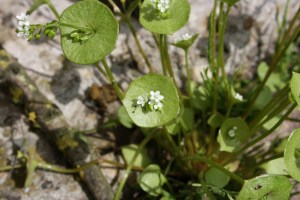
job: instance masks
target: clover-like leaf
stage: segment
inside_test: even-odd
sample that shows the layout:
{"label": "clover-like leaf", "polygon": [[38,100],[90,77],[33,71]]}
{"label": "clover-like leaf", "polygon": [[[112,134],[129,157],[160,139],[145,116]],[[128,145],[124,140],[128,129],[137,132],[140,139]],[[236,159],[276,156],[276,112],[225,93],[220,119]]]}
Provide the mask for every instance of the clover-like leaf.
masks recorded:
{"label": "clover-like leaf", "polygon": [[289,199],[290,193],[292,189],[293,186],[287,177],[278,175],[264,175],[248,180],[246,180],[239,194],[237,199],[240,200],[258,199],[275,200],[285,200]]}
{"label": "clover-like leaf", "polygon": [[220,149],[221,151],[232,152],[236,150],[242,143],[246,141],[249,135],[249,128],[248,126],[243,119],[239,117],[240,118],[232,118],[225,120],[221,127],[221,128],[218,135],[217,140],[220,145]]}
{"label": "clover-like leaf", "polygon": [[300,106],[300,75],[299,73],[293,72],[292,78],[290,82],[290,86],[293,99],[297,102],[298,106]]}
{"label": "clover-like leaf", "polygon": [[284,161],[286,168],[287,172],[295,179],[299,182],[300,182],[300,129],[297,129],[293,131],[293,132],[290,136],[287,142],[284,154]]}
{"label": "clover-like leaf", "polygon": [[230,180],[230,177],[223,172],[218,169],[211,167],[205,174],[205,179],[207,184],[219,187],[220,188],[222,188],[227,185]]}
{"label": "clover-like leaf", "polygon": [[66,57],[73,62],[80,64],[92,64],[102,59],[107,55],[115,48],[118,34],[118,23],[109,8],[105,5],[95,0],[86,0],[84,1],[80,1],[67,8],[61,15],[60,20],[60,27],[62,48]]}
{"label": "clover-like leaf", "polygon": [[145,0],[142,5],[141,7],[139,20],[142,26],[148,30],[155,33],[164,34],[171,34],[175,32],[184,26],[187,22],[189,18],[190,12],[190,5],[188,1],[186,0],[170,0],[169,4],[169,8],[167,9],[166,13],[162,13],[158,10],[157,9],[155,3],[150,0]]}
{"label": "clover-like leaf", "polygon": [[152,164],[154,165],[149,165],[138,177],[138,182],[140,186],[144,191],[153,196],[157,196],[161,194],[162,192],[162,186],[166,183],[166,179],[164,175],[161,172],[160,166]]}
{"label": "clover-like leaf", "polygon": [[[122,147],[122,153],[126,162],[129,163],[137,152],[139,148],[138,145],[134,144],[130,144],[130,145]],[[138,152],[138,155],[133,165],[136,166],[144,167],[148,166],[151,162],[147,154],[147,153],[146,149],[142,148],[140,152]]]}
{"label": "clover-like leaf", "polygon": [[[148,128],[160,126],[164,125],[170,122],[178,116],[180,110],[178,93],[176,87],[172,78],[157,74],[153,73],[150,73],[135,80],[131,83],[127,91],[123,100],[123,104],[132,120],[137,126]],[[150,101],[144,101],[144,107],[138,98],[144,95],[148,96],[151,91],[155,92],[159,91],[161,96],[163,96],[163,99],[161,103],[161,109],[156,110],[152,108],[152,110],[148,108]]]}

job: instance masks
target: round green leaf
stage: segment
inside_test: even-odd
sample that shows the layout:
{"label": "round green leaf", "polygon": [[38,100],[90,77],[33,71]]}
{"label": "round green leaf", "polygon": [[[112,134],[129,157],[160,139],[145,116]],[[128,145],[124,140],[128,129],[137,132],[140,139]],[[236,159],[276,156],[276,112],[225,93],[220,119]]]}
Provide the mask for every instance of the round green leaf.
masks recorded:
{"label": "round green leaf", "polygon": [[296,129],[290,136],[287,142],[287,143],[284,154],[284,162],[288,173],[295,179],[299,182],[300,182],[300,129]]}
{"label": "round green leaf", "polygon": [[[122,153],[126,162],[129,163],[133,158],[136,153],[137,153],[139,146],[135,144],[130,144],[130,145],[122,147]],[[144,167],[148,166],[151,162],[147,154],[147,153],[146,149],[142,148],[142,149],[139,153],[138,151],[138,155],[133,165],[136,166]]]}
{"label": "round green leaf", "polygon": [[[133,81],[130,85],[127,91],[123,100],[123,104],[132,120],[137,126],[148,128],[160,126],[166,124],[176,118],[179,113],[180,109],[179,104],[179,97],[175,86],[172,78],[167,77],[162,75],[152,73],[141,77]],[[160,93],[164,98],[162,104],[164,105],[160,111],[156,110],[145,110],[145,108],[137,104],[137,98],[142,95],[151,93],[149,91],[160,91]]]}
{"label": "round green leaf", "polygon": [[127,112],[124,106],[120,106],[118,110],[117,111],[117,115],[119,120],[122,125],[128,128],[132,128],[133,123],[132,122],[132,121]]}
{"label": "round green leaf", "polygon": [[[87,0],[83,1],[80,1],[67,8],[61,15],[60,20],[61,25],[60,26],[62,48],[66,57],[73,62],[80,64],[92,64],[102,59],[107,55],[115,48],[118,34],[118,24],[109,8],[103,4],[95,0]],[[64,24],[67,24],[73,26],[72,28]]]}
{"label": "round green leaf", "polygon": [[169,8],[167,17],[162,17],[159,11],[156,10],[156,8],[155,3],[154,3],[150,0],[145,0],[142,5],[141,8],[140,13],[140,17],[139,19],[142,26],[152,32],[162,34],[171,34],[175,32],[184,26],[187,22],[189,18],[190,12],[190,5],[188,1],[186,0],[170,0]]}
{"label": "round green leaf", "polygon": [[284,159],[282,158],[276,158],[278,159],[271,160],[267,162],[260,166],[261,168],[265,170],[267,174],[272,174],[283,175],[287,175],[285,168],[284,161]]}
{"label": "round green leaf", "polygon": [[288,200],[293,186],[290,182],[288,178],[284,176],[274,175],[264,175],[248,180],[246,180],[238,196],[238,200],[260,199],[273,200]]}
{"label": "round green leaf", "polygon": [[161,172],[160,167],[157,165],[149,165],[138,177],[138,182],[140,186],[144,191],[153,196],[157,196],[161,194],[162,192],[162,187],[165,182],[166,182],[166,178],[164,176]]}
{"label": "round green leaf", "polygon": [[211,168],[205,173],[205,177],[206,183],[217,187],[222,188],[227,185],[230,180],[230,177],[221,171],[215,168]]}
{"label": "round green leaf", "polygon": [[238,117],[240,118],[231,118],[226,120],[222,125],[217,138],[218,142],[220,145],[220,149],[221,151],[232,152],[236,150],[241,144],[247,140],[249,133],[249,128],[242,118]]}
{"label": "round green leaf", "polygon": [[293,72],[292,78],[290,83],[291,91],[293,97],[296,102],[297,102],[298,106],[300,106],[300,74],[295,72]]}

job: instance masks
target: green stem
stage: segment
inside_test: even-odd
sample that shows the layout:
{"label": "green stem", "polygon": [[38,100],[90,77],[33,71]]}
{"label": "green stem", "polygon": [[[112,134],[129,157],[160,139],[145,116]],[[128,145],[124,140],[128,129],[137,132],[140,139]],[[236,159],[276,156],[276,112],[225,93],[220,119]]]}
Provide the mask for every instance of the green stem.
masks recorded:
{"label": "green stem", "polygon": [[251,141],[240,149],[241,150],[236,151],[235,155],[238,155],[242,153],[247,149],[250,147],[251,147],[259,142],[274,132],[282,123],[288,116],[296,107],[297,106],[295,102],[294,104],[291,105],[291,106],[288,110],[276,124],[269,130],[259,136],[253,140]]}
{"label": "green stem", "polygon": [[140,53],[145,61],[148,68],[150,72],[154,72],[153,68],[148,59],[148,58],[145,53],[137,36],[136,30],[135,29],[131,22],[130,18],[127,16],[125,16],[125,21],[127,24],[133,36],[137,46],[140,52]]}
{"label": "green stem", "polygon": [[159,39],[159,44],[160,50],[161,62],[164,76],[165,75],[167,75],[167,68],[165,60],[164,49],[164,41],[163,41],[164,39],[163,34],[160,34]]}
{"label": "green stem", "polygon": [[191,100],[192,95],[191,80],[191,75],[189,67],[188,53],[188,49],[187,49],[184,51],[185,55],[185,66],[187,77],[187,88],[190,100],[191,102],[192,98]]}
{"label": "green stem", "polygon": [[203,156],[193,156],[186,159],[191,160],[199,160],[221,171],[227,175],[234,180],[241,184],[245,183],[244,182],[244,180],[242,178],[228,170],[222,166],[215,162]]}
{"label": "green stem", "polygon": [[258,87],[253,96],[250,100],[248,106],[246,107],[248,107],[246,111],[243,116],[243,118],[246,118],[249,114],[256,100],[270,76],[275,69],[280,60],[284,54],[286,50],[289,46],[294,40],[298,35],[300,32],[300,24],[298,25],[292,35],[291,37],[290,34],[290,33],[293,29],[293,27],[297,20],[300,16],[300,8],[299,8],[292,21],[290,24],[289,28],[286,32],[284,38],[283,38],[280,46],[276,52],[275,56],[273,58],[269,68],[263,80]]}
{"label": "green stem", "polygon": [[209,189],[208,188],[205,181],[204,182],[204,177],[202,172],[201,175],[200,182],[202,187],[203,185],[203,188],[208,197],[208,199],[213,200],[215,200],[216,199]]}
{"label": "green stem", "polygon": [[13,169],[20,168],[23,166],[21,165],[17,164],[19,165],[7,166],[1,166],[0,168],[0,172],[5,171],[12,170]]}
{"label": "green stem", "polygon": [[60,173],[67,173],[65,174],[74,173],[78,173],[87,168],[93,165],[97,165],[98,163],[98,161],[96,160],[94,160],[90,162],[80,166],[80,167],[72,169],[69,169],[46,163],[42,162],[38,162],[37,167],[43,169]]}
{"label": "green stem", "polygon": [[[113,75],[105,59],[105,58],[101,60],[102,63],[108,76],[113,87],[119,99],[122,100],[124,97],[124,95],[121,89],[118,84],[117,84]],[[99,68],[98,65],[97,67]]]}
{"label": "green stem", "polygon": [[170,76],[173,77],[174,77],[174,73],[171,65],[171,62],[168,50],[168,42],[167,35],[165,34],[163,34],[163,40],[164,44],[163,46],[164,56],[166,64],[166,66]]}
{"label": "green stem", "polygon": [[60,16],[59,14],[50,0],[45,0],[45,2],[53,13],[58,20],[59,20]]}
{"label": "green stem", "polygon": [[277,41],[277,46],[276,44],[277,48],[279,43],[280,44],[282,40],[283,34],[284,32],[283,31],[285,27],[287,19],[286,21],[286,18],[289,6],[290,0],[287,0],[285,7],[283,18],[283,20],[281,24],[282,25],[278,25],[279,27],[278,33],[279,33],[278,39]]}
{"label": "green stem", "polygon": [[134,163],[142,149],[149,141],[152,137],[153,134],[149,134],[141,143],[139,146],[139,147],[133,157],[128,165],[121,181],[118,187],[116,194],[114,198],[114,200],[119,200],[121,196],[121,194],[127,179],[132,168]]}
{"label": "green stem", "polygon": [[104,71],[102,67],[101,67],[99,62],[98,62],[96,63],[95,64],[95,65],[99,71],[100,73],[100,75],[101,73],[103,77],[104,76],[106,80],[109,80],[109,78],[105,71]]}

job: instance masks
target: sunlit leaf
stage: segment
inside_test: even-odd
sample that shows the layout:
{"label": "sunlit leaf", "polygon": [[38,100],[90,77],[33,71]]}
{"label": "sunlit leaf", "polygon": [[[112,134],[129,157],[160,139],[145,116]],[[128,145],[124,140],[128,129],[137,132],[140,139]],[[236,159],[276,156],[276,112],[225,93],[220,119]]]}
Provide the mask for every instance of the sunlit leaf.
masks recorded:
{"label": "sunlit leaf", "polygon": [[[81,64],[92,64],[102,59],[107,55],[115,48],[118,34],[118,23],[109,8],[105,5],[95,0],[87,0],[83,1],[80,1],[65,9],[60,18],[60,24],[69,24],[73,26],[73,28],[69,27],[65,25],[60,25],[61,38],[62,48],[66,57],[73,62]],[[76,28],[79,27],[86,31],[81,31]]]}
{"label": "sunlit leaf", "polygon": [[297,129],[293,131],[293,132],[290,136],[287,142],[286,147],[284,154],[284,162],[288,173],[295,179],[299,182],[300,182],[300,129]]}
{"label": "sunlit leaf", "polygon": [[285,169],[284,160],[283,158],[278,158],[267,162],[262,165],[261,164],[261,168],[263,168],[266,172],[268,174],[286,175],[287,175],[287,174]]}
{"label": "sunlit leaf", "polygon": [[[127,164],[130,163],[130,162],[134,156],[137,152],[139,147],[135,144],[130,144],[130,145],[122,147],[122,153]],[[151,162],[147,154],[147,153],[146,149],[142,148],[142,150],[138,152],[138,155],[133,165],[136,166],[144,167],[148,166]]]}
{"label": "sunlit leaf", "polygon": [[259,176],[249,180],[246,180],[238,196],[238,200],[246,200],[253,199],[257,200],[261,199],[272,200],[288,200],[293,186],[290,182],[288,178],[284,176],[274,175],[262,175],[264,176]]}
{"label": "sunlit leaf", "polygon": [[187,22],[189,18],[190,12],[190,5],[188,1],[186,0],[170,0],[169,10],[165,17],[162,16],[159,11],[157,11],[154,3],[150,0],[145,0],[142,5],[141,8],[140,13],[140,17],[139,19],[142,26],[152,32],[162,34],[171,34],[175,32],[184,26]]}

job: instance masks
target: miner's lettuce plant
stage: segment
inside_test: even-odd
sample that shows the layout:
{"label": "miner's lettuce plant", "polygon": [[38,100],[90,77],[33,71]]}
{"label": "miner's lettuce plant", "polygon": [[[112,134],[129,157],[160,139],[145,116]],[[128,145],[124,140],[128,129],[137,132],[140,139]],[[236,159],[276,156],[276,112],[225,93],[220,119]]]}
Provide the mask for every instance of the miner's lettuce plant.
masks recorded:
{"label": "miner's lettuce plant", "polygon": [[[147,0],[121,1],[118,5],[112,0],[108,0],[115,13],[120,18],[118,22],[110,9],[104,4],[96,0],[79,1],[58,14],[49,0],[37,0],[26,14],[30,14],[43,4],[47,4],[58,19],[46,24],[30,24],[28,15],[23,14],[17,17],[18,21],[17,35],[30,40],[39,39],[42,35],[51,38],[60,33],[62,49],[67,59],[78,64],[96,64],[97,68],[109,79],[122,105],[118,111],[119,121],[126,127],[138,130],[145,138],[140,145],[132,144],[121,148],[127,165],[125,174],[121,179],[114,199],[119,199],[129,173],[134,166],[143,169],[137,178],[136,183],[144,194],[162,199],[274,199],[289,199],[292,189],[300,180],[300,129],[296,129],[287,140],[277,138],[271,141],[271,147],[264,146],[261,142],[270,135],[286,120],[291,120],[290,113],[300,105],[300,81],[299,66],[286,64],[286,59],[290,57],[289,50],[296,41],[300,31],[300,25],[297,21],[300,16],[300,9],[294,16],[290,24],[285,19],[281,24],[275,53],[270,63],[261,62],[257,70],[258,79],[250,80],[242,80],[238,77],[226,75],[224,63],[224,37],[227,19],[231,9],[239,0],[215,0],[209,19],[209,33],[208,54],[209,66],[202,73],[202,84],[197,80],[191,80],[189,61],[189,48],[197,40],[198,34],[185,34],[178,41],[170,42],[167,37],[183,27],[188,21],[191,8],[188,0]],[[116,46],[120,23],[124,22],[129,26],[139,50],[149,70],[149,73],[132,81],[126,91],[122,91],[116,81],[105,59]],[[161,58],[162,74],[155,72],[144,51],[131,21],[131,15],[135,9],[139,10],[139,20],[141,25],[153,34],[154,39],[157,43]],[[186,74],[185,87],[179,88],[175,80],[170,56],[168,50],[170,44],[184,50]],[[148,148],[153,148],[161,160],[146,154]],[[145,145],[152,139],[156,145],[152,146]],[[103,64],[103,69],[98,63]]]}

